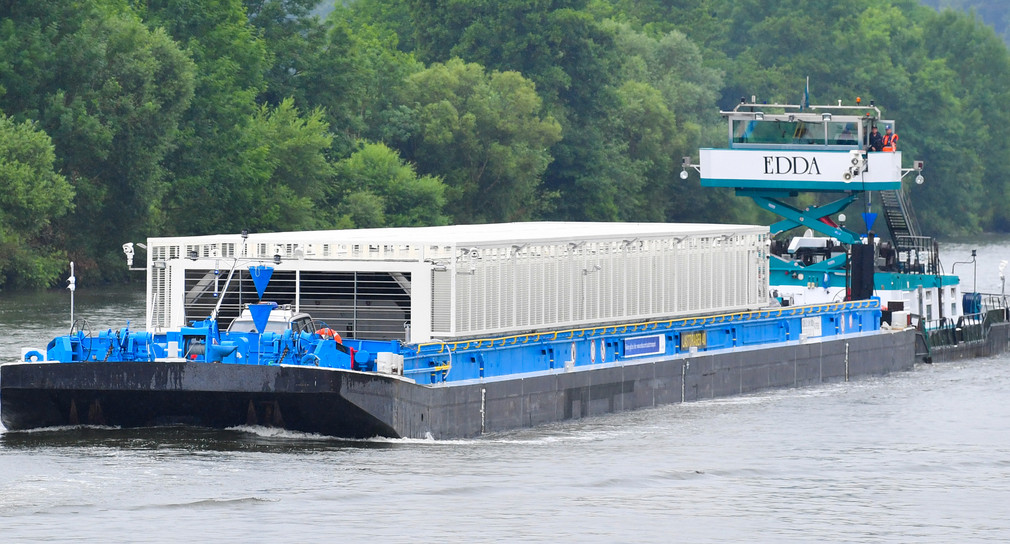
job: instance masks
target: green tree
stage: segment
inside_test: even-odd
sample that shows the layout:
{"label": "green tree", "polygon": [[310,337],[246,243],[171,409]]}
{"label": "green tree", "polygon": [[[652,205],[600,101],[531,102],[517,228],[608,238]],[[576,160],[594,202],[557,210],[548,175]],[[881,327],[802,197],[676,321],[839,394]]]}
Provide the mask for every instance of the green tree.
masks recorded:
{"label": "green tree", "polygon": [[[322,225],[314,205],[322,199],[332,178],[332,167],[324,156],[332,141],[321,111],[316,110],[303,117],[289,98],[275,108],[264,105],[260,107],[235,130],[238,140],[231,146],[239,155],[226,158],[236,171],[230,173],[230,185],[215,184],[201,188],[200,192],[179,194],[177,200],[180,206],[188,206],[189,210],[181,212],[208,232],[237,232],[243,229],[258,231],[311,229]],[[193,227],[182,223],[179,228]]]}
{"label": "green tree", "polygon": [[347,17],[357,27],[368,26],[375,27],[391,32],[397,36],[397,48],[403,52],[410,53],[416,50],[414,35],[414,23],[412,18],[410,0],[358,0],[343,4],[349,10]]}
{"label": "green tree", "polygon": [[628,145],[625,155],[640,170],[638,186],[622,186],[624,205],[620,213],[621,218],[660,221],[731,221],[739,217],[739,211],[746,203],[721,191],[701,187],[696,179],[680,181],[681,156],[694,156],[702,141],[702,126],[719,126],[723,144],[725,136],[723,124],[714,106],[722,83],[722,73],[706,65],[699,48],[676,29],[655,37],[622,24],[616,26],[616,44],[622,60],[621,77],[625,82],[618,91],[622,103],[613,120],[622,138]]}
{"label": "green tree", "polygon": [[321,110],[317,109],[304,116],[295,108],[292,99],[285,99],[275,109],[262,105],[251,120],[245,131],[245,159],[252,167],[247,170],[249,177],[233,194],[230,202],[218,219],[221,229],[234,231],[249,228],[257,230],[298,230],[316,228],[322,224],[314,204],[322,200],[333,177],[333,169],[325,155],[331,144],[332,139]]}
{"label": "green tree", "polygon": [[921,0],[921,3],[939,10],[956,10],[970,15],[971,19],[977,19],[984,24],[992,27],[996,36],[1006,43],[1010,44],[1010,6],[1002,0]]}
{"label": "green tree", "polygon": [[548,148],[560,139],[560,125],[549,116],[541,116],[542,104],[531,83],[516,72],[487,72],[479,65],[454,59],[444,64],[438,63],[409,77],[405,92],[405,103],[413,111],[419,130],[406,144],[410,155],[422,172],[442,175],[449,189],[447,198],[454,220],[460,222],[516,221],[539,216],[551,197],[542,187],[542,176],[551,159]]}
{"label": "green tree", "polygon": [[269,65],[266,47],[248,21],[241,0],[224,0],[208,3],[191,0],[156,0],[147,2],[145,16],[149,25],[164,27],[174,39],[184,45],[196,64],[195,95],[180,124],[181,134],[177,145],[163,162],[170,173],[171,190],[162,205],[161,223],[165,234],[185,235],[218,232],[245,224],[261,226],[265,225],[260,216],[245,208],[230,211],[234,202],[248,202],[249,185],[264,183],[271,173],[265,151],[258,140],[247,132],[258,109],[256,99],[265,89],[264,73]]}
{"label": "green tree", "polygon": [[306,73],[303,83],[303,91],[307,102],[324,107],[335,135],[334,157],[346,157],[355,149],[356,143],[360,138],[388,142],[403,137],[414,129],[396,102],[407,77],[423,68],[412,56],[397,49],[398,38],[396,34],[379,26],[358,23],[349,9],[337,6],[328,18],[329,28],[325,48],[319,56],[320,61]]}
{"label": "green tree", "polygon": [[621,216],[615,199],[637,172],[624,155],[626,144],[614,138],[611,116],[618,107],[617,88],[620,84],[616,77],[619,61],[612,30],[604,27],[583,9],[587,3],[582,0],[562,0],[547,2],[532,0],[471,0],[462,2],[438,0],[409,0],[419,58],[427,62],[443,62],[453,57],[480,64],[490,70],[518,72],[534,83],[549,112],[563,128],[563,138],[550,149],[554,158],[545,174],[545,188],[558,196],[556,211],[550,214],[557,218],[611,220]]}
{"label": "green tree", "polygon": [[449,221],[443,211],[445,206],[445,186],[440,179],[434,176],[418,176],[412,166],[403,162],[397,152],[380,143],[363,143],[351,156],[335,164],[336,181],[329,193],[327,204],[334,211],[332,223],[341,228],[362,228],[392,226],[416,226],[443,225]]}
{"label": "green tree", "polygon": [[[949,172],[950,178],[929,175],[932,181],[922,188],[924,193],[934,191],[934,182],[957,186],[966,183],[972,188],[979,187],[986,192],[985,197],[974,190],[963,196],[984,207],[979,211],[982,227],[1010,232],[1010,212],[1004,204],[1004,195],[1010,193],[1010,176],[1006,172],[1006,164],[1010,163],[1010,149],[1004,144],[1010,137],[1010,113],[1004,108],[994,106],[1010,101],[1010,57],[1004,44],[992,30],[967,16],[948,11],[928,18],[923,23],[924,49],[930,57],[943,59],[952,76],[950,93],[959,98],[961,109],[955,126],[964,133],[948,133],[940,136],[953,138],[956,149],[945,149],[950,155],[935,153],[929,155],[930,169],[947,164],[968,152],[977,153],[982,168],[981,172],[953,170]],[[958,195],[939,195],[936,203],[942,205],[945,198]],[[948,179],[959,179],[957,184],[942,183]]]}
{"label": "green tree", "polygon": [[636,30],[653,37],[665,35],[675,30],[683,33],[696,45],[724,46],[726,19],[717,12],[718,3],[711,0],[598,0],[593,8],[600,16],[630,24]]}
{"label": "green tree", "polygon": [[269,65],[264,74],[265,88],[259,99],[273,106],[279,105],[284,98],[297,98],[296,105],[305,108],[312,106],[302,101],[301,95],[302,81],[310,70],[319,62],[319,56],[324,50],[326,27],[312,12],[319,0],[243,0],[248,20],[256,29],[267,50],[267,61]]}
{"label": "green tree", "polygon": [[907,121],[897,127],[904,131],[901,142],[902,153],[910,158],[923,158],[928,166],[924,175],[928,182],[922,186],[913,186],[912,196],[921,225],[927,233],[935,235],[955,235],[980,231],[987,212],[991,211],[985,197],[986,189],[983,183],[985,168],[978,152],[984,145],[985,134],[973,131],[969,127],[982,127],[981,115],[966,112],[964,100],[957,95],[961,88],[958,79],[943,60],[930,60],[919,65],[913,74],[908,99],[916,104],[929,104],[929,115],[919,117],[910,115],[898,117]]}
{"label": "green tree", "polygon": [[0,193],[0,288],[41,287],[52,285],[66,266],[66,253],[55,245],[50,222],[70,210],[73,190],[65,178],[54,171],[55,155],[51,139],[30,122],[18,122],[0,113],[0,185],[3,189]]}
{"label": "green tree", "polygon": [[162,30],[150,30],[128,9],[85,0],[71,9],[58,3],[38,9],[11,10],[10,17],[0,20],[0,69],[0,81],[4,84],[0,107],[16,118],[37,120],[55,143],[57,165],[78,189],[74,213],[60,220],[56,230],[65,234],[63,242],[83,269],[95,268],[98,260],[111,258],[119,252],[117,240],[144,235],[157,215],[157,204],[166,192],[162,161],[176,141],[178,123],[193,94],[193,63]]}

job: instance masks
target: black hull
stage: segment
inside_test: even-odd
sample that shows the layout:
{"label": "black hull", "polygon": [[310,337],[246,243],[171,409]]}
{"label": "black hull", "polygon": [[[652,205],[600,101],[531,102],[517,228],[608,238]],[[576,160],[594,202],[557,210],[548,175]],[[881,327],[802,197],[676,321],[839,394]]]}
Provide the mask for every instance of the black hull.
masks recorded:
{"label": "black hull", "polygon": [[9,430],[83,424],[135,427],[184,424],[221,428],[245,425],[264,425],[340,437],[359,438],[371,436],[457,438],[625,410],[735,395],[774,388],[803,386],[912,369],[915,361],[915,334],[905,331],[671,359],[645,361],[559,373],[447,386],[421,386],[393,376],[316,368],[213,364],[192,362],[100,363],[14,363],[0,366],[0,419]]}
{"label": "black hull", "polygon": [[213,364],[190,362],[128,362],[106,363],[73,363],[13,364],[0,367],[0,421],[10,430],[82,424],[136,427],[182,424],[220,428],[248,425],[272,426],[307,432],[347,437],[397,436],[394,430],[371,414],[377,407],[357,407],[341,395],[344,391],[365,389],[375,382],[390,381],[381,377],[355,373],[324,371],[314,368]]}

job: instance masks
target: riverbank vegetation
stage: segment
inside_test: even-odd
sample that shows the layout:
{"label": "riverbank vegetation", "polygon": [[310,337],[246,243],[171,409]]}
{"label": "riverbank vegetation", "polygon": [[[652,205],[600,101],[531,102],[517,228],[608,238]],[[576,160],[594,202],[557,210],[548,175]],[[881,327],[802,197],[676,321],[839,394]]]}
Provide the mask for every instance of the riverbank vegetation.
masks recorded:
{"label": "riverbank vegetation", "polygon": [[875,101],[898,125],[905,158],[926,160],[928,182],[911,190],[920,221],[933,235],[1009,230],[1010,159],[1010,54],[998,35],[968,14],[930,9],[913,0],[461,0],[359,0],[341,3],[321,18],[313,14],[317,0],[41,0],[33,2],[0,1],[0,289],[55,285],[72,258],[83,282],[126,280],[119,247],[148,237],[234,232],[539,220],[747,222],[765,220],[751,203],[722,190],[701,189],[696,176],[680,181],[681,156],[697,156],[697,147],[724,145],[725,131],[718,110],[731,108],[742,96],[798,104],[808,75],[812,103]]}

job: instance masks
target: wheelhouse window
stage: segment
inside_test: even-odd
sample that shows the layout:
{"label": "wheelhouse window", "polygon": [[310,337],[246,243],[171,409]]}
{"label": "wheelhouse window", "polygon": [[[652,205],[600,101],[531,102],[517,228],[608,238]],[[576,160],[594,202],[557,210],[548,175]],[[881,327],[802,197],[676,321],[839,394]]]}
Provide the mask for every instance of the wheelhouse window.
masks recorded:
{"label": "wheelhouse window", "polygon": [[825,143],[825,124],[821,122],[770,120],[734,120],[734,130],[733,143],[752,144],[797,144],[801,145]]}
{"label": "wheelhouse window", "polygon": [[827,143],[830,145],[853,146],[860,146],[859,139],[858,124],[854,122],[826,122],[827,134]]}
{"label": "wheelhouse window", "polygon": [[861,139],[858,121],[829,121],[769,119],[734,119],[732,123],[732,143],[737,144],[761,146],[768,145],[781,145],[800,146],[809,145],[859,147]]}

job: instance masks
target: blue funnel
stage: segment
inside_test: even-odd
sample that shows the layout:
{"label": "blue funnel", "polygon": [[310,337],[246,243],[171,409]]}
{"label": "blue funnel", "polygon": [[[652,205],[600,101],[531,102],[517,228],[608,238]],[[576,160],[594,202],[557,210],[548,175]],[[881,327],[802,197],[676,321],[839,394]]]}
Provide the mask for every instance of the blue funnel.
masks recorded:
{"label": "blue funnel", "polygon": [[271,267],[260,265],[255,267],[251,266],[249,268],[250,275],[258,294],[259,298],[262,300],[265,290],[272,276],[274,269],[275,268]]}
{"label": "blue funnel", "polygon": [[277,305],[271,302],[270,303],[250,304],[248,307],[255,326],[258,333],[262,334],[264,331],[268,321],[271,312]]}
{"label": "blue funnel", "polygon": [[868,233],[871,229],[877,217],[877,213],[866,212],[862,214],[863,219],[866,226],[866,230]]}

